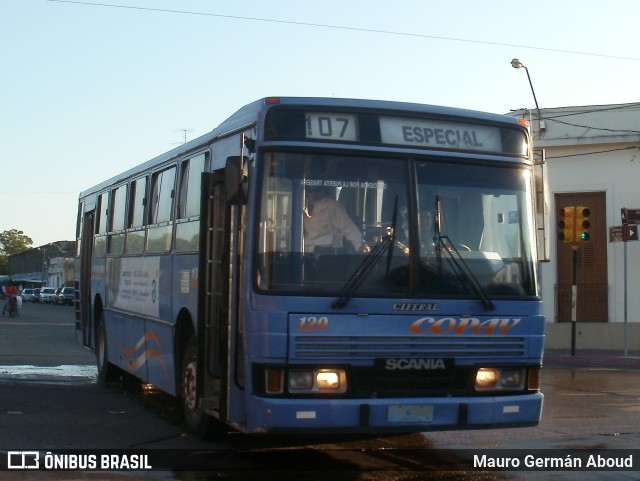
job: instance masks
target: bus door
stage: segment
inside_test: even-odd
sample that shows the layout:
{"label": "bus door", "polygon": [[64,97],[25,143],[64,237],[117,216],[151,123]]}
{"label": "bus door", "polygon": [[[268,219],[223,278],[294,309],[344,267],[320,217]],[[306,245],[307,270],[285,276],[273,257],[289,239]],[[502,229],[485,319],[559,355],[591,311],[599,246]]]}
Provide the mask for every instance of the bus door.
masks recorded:
{"label": "bus door", "polygon": [[202,181],[199,281],[197,336],[198,341],[197,388],[197,394],[204,409],[217,411],[221,420],[226,419],[229,376],[230,367],[228,342],[229,318],[229,267],[229,249],[230,241],[228,215],[228,209],[225,198],[224,174],[204,172]]}
{"label": "bus door", "polygon": [[91,210],[83,213],[82,230],[82,238],[80,254],[80,269],[79,298],[82,339],[83,345],[91,348],[95,347],[95,334],[93,331],[93,326],[91,304],[91,271],[93,247],[94,230],[95,210]]}

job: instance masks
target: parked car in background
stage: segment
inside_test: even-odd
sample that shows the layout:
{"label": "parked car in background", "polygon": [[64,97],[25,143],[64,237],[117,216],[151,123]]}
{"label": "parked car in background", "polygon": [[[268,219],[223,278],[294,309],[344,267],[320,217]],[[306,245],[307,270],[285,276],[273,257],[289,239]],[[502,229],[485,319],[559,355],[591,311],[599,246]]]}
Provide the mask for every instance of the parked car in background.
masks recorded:
{"label": "parked car in background", "polygon": [[54,304],[58,304],[58,298],[63,288],[64,287],[56,287],[55,290],[52,302]]}
{"label": "parked car in background", "polygon": [[45,287],[41,288],[38,296],[39,300],[39,302],[44,303],[52,303],[54,302],[55,294],[55,288],[54,288]]}
{"label": "parked car in background", "polygon": [[74,301],[74,296],[75,292],[73,287],[64,287],[58,294],[56,298],[56,303],[60,305],[73,305]]}
{"label": "parked car in background", "polygon": [[23,302],[35,302],[34,297],[35,289],[31,288],[25,288],[27,289],[23,289],[21,294],[23,299]]}

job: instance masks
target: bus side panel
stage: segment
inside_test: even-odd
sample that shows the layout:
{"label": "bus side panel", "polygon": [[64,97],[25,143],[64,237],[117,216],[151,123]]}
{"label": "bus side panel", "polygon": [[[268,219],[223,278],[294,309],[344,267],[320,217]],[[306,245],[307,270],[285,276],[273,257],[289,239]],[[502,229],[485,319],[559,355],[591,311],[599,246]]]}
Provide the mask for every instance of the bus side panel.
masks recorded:
{"label": "bus side panel", "polygon": [[106,286],[104,281],[95,285],[104,294],[106,289],[105,311],[108,357],[113,364],[171,394],[175,394],[175,371],[173,337],[175,318],[172,311],[172,303],[171,256],[163,256],[119,257],[107,258],[106,270],[109,281]]}
{"label": "bus side panel", "polygon": [[173,301],[172,310],[172,319],[176,320],[181,316],[186,316],[191,323],[195,333],[196,329],[198,292],[198,254],[182,254],[173,256],[173,276],[172,297]]}
{"label": "bus side panel", "polygon": [[144,347],[144,353],[146,361],[146,366],[147,380],[156,387],[172,395],[176,395],[176,388],[175,365],[173,353],[173,326],[168,324],[156,322],[152,320],[145,320]]}
{"label": "bus side panel", "polygon": [[108,357],[110,362],[128,372],[143,380],[147,381],[147,356],[145,346],[145,342],[144,323],[139,319],[133,318],[117,312],[105,310],[105,324],[107,336],[107,341]]}
{"label": "bus side panel", "polygon": [[[195,333],[195,325],[197,318],[198,258],[196,254],[184,254],[162,259],[160,263],[161,267],[160,286],[160,319],[159,323],[149,318],[145,321],[146,328],[145,332],[148,378],[149,382],[171,395],[177,395],[176,378],[177,370],[181,364],[180,354],[186,346],[178,346],[177,342],[185,342],[189,339],[176,339],[178,323],[186,323]],[[166,262],[173,262],[172,266],[168,268]],[[166,283],[171,278],[170,287]],[[172,272],[171,277],[164,273]]]}
{"label": "bus side panel", "polygon": [[145,320],[117,312],[106,310],[105,315],[106,330],[108,341],[107,345],[110,362],[140,379],[172,395],[176,393],[175,387],[174,364],[172,354],[172,326],[150,320]]}
{"label": "bus side panel", "polygon": [[[175,395],[175,366],[173,352],[173,339],[174,325],[170,312],[165,319],[158,320],[145,317],[143,312],[127,311],[120,310],[123,304],[122,296],[119,296],[118,310],[108,309],[104,312],[108,339],[108,355],[111,362],[128,372],[170,394]],[[159,312],[168,311],[170,306],[157,305],[156,298],[170,299],[169,293],[164,293],[162,288],[163,282],[158,280],[159,287],[157,294],[153,290],[154,280],[148,285],[152,290],[140,297],[148,297],[151,304],[147,305],[134,300],[130,307],[136,306],[147,313],[153,311]],[[128,269],[133,266],[129,262]],[[147,282],[141,280],[141,285]]]}

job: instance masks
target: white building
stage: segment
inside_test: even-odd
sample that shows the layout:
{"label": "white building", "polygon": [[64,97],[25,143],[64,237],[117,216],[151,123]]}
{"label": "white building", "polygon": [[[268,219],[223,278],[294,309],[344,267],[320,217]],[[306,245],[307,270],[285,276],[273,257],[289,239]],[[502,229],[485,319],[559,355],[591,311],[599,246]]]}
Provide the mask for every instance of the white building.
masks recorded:
{"label": "white building", "polygon": [[573,205],[588,206],[591,212],[589,233],[592,238],[581,245],[577,252],[577,297],[576,350],[589,349],[640,350],[640,241],[613,241],[611,227],[622,226],[621,208],[640,210],[640,103],[570,107],[540,109],[541,123],[537,111],[523,110],[513,112],[514,116],[531,117],[536,161],[546,158],[546,168],[549,190],[549,228],[546,232],[550,260],[541,264],[541,282],[547,320],[547,348],[571,348],[572,248],[558,239],[558,209]]}
{"label": "white building", "polygon": [[54,258],[51,258],[46,273],[46,286],[55,288],[59,287],[72,286],[74,279],[74,258],[58,257]]}

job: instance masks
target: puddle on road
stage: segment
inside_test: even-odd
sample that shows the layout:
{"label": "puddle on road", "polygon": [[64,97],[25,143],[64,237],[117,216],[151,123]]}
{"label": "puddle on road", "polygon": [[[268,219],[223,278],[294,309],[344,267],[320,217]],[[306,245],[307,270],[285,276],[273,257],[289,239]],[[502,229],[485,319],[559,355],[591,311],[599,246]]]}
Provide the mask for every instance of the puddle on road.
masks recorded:
{"label": "puddle on road", "polygon": [[16,365],[10,366],[0,366],[0,382],[15,381],[33,381],[42,382],[65,383],[72,382],[93,383],[97,382],[97,369],[95,365],[71,365],[49,366]]}

